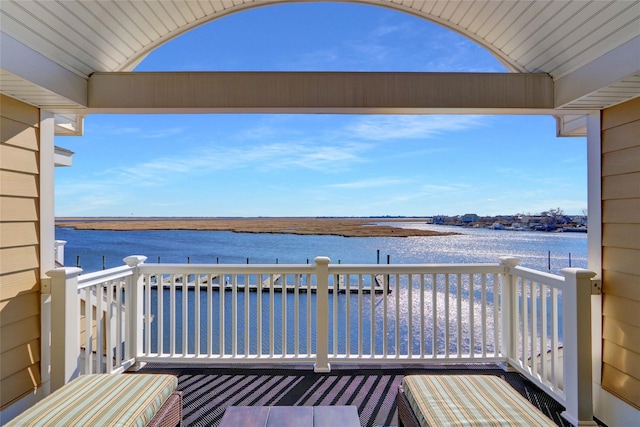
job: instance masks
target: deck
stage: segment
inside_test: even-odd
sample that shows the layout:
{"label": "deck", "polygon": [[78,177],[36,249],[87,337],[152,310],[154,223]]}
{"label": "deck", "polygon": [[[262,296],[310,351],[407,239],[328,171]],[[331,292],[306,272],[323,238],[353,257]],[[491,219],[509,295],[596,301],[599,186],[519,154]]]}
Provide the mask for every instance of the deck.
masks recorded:
{"label": "deck", "polygon": [[494,365],[459,365],[424,368],[399,366],[393,368],[370,365],[334,367],[330,373],[316,373],[308,366],[298,366],[285,369],[281,366],[250,365],[240,368],[232,366],[211,368],[198,365],[170,365],[153,363],[145,366],[139,373],[169,373],[179,376],[179,389],[185,391],[183,421],[186,426],[218,426],[228,406],[305,406],[350,405],[357,406],[361,425],[366,427],[383,426],[397,426],[396,391],[403,376],[411,374],[431,374],[446,375],[483,374],[500,376],[550,418],[559,426],[570,426],[560,415],[564,408],[517,372],[507,372]]}
{"label": "deck", "polygon": [[[125,257],[125,266],[83,275],[78,267],[51,270],[51,307],[44,307],[52,313],[50,327],[52,356],[51,385],[58,388],[80,373],[121,373],[146,362],[145,372],[175,373],[185,394],[185,425],[218,425],[227,406],[356,405],[363,426],[393,426],[396,422],[395,396],[402,377],[410,373],[460,374],[473,365],[504,378],[559,425],[592,423],[593,417],[591,394],[592,387],[590,349],[590,326],[590,299],[600,283],[591,281],[595,273],[581,269],[562,269],[562,277],[518,266],[519,259],[501,256],[498,263],[470,264],[366,265],[331,264],[328,257],[315,257],[313,265],[224,265],[144,264],[145,256]],[[285,297],[275,291],[275,278],[279,275],[284,283],[295,283],[294,293]],[[268,292],[241,292],[240,284],[261,283],[268,278]],[[384,278],[383,293],[362,295],[380,273]],[[213,288],[211,277],[227,277],[232,290],[223,292]],[[345,295],[330,294],[330,288],[340,289],[340,276],[344,276]],[[152,288],[169,277],[169,289]],[[300,288],[317,285],[317,292],[300,293]],[[197,292],[184,285],[192,280],[200,287]],[[505,373],[497,366],[508,366],[514,372]],[[81,316],[91,304],[92,316]],[[82,359],[83,351],[94,356]]]}

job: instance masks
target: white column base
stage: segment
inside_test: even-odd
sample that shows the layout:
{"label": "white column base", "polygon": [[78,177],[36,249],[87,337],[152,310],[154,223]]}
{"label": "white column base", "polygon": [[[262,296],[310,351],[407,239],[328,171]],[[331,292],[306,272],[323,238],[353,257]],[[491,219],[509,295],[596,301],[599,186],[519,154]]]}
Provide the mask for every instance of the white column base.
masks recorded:
{"label": "white column base", "polygon": [[317,363],[315,364],[314,365],[314,372],[319,373],[327,373],[331,371],[331,369],[330,364],[327,364],[326,367],[320,366],[319,367]]}
{"label": "white column base", "polygon": [[578,420],[570,414],[565,411],[561,413],[561,416],[573,425],[576,426],[598,426],[598,424],[594,421],[580,421]]}

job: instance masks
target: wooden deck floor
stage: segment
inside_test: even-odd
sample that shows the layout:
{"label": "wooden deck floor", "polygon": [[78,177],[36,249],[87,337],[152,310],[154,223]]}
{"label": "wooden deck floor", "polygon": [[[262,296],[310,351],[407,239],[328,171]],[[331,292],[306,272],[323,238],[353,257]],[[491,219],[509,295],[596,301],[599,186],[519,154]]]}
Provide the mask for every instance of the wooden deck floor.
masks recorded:
{"label": "wooden deck floor", "polygon": [[362,366],[356,368],[352,365],[343,367],[332,366],[332,373],[316,373],[308,366],[284,367],[238,365],[224,367],[186,366],[149,364],[138,373],[170,373],[179,376],[179,389],[184,391],[184,410],[183,421],[186,426],[218,426],[227,406],[286,406],[297,405],[312,406],[335,405],[357,405],[361,425],[369,427],[380,426],[397,426],[396,391],[404,375],[423,373],[445,375],[476,374],[496,375],[505,379],[518,391],[561,427],[570,425],[559,415],[565,409],[518,373],[508,372],[491,365],[477,366],[469,365],[431,368]]}

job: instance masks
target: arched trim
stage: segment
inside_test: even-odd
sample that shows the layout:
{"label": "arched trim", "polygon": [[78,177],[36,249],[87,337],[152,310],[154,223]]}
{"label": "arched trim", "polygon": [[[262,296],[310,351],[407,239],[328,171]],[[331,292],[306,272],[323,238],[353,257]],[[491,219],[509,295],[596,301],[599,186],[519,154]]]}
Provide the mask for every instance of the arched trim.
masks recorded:
{"label": "arched trim", "polygon": [[[375,0],[344,0],[343,3],[352,3],[384,8],[408,14],[424,20],[427,20],[442,26],[463,36],[485,48],[510,72],[527,72],[525,68],[513,60],[494,46],[470,31],[437,16],[429,14],[425,16],[414,9],[400,4],[383,4]],[[131,71],[155,49],[189,31],[200,26],[233,14],[260,7],[265,7],[283,4],[283,1],[271,0],[263,0],[258,4],[254,3],[248,4],[235,5],[223,11],[210,14],[176,29],[155,40],[126,61],[115,71]],[[321,2],[322,0],[295,0],[284,4]]]}

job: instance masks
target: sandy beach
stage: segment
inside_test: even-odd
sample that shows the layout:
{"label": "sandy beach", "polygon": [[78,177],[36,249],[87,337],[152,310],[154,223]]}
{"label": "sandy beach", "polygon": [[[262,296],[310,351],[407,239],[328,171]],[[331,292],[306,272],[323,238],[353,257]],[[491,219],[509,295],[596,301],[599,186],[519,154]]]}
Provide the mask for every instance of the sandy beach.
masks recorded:
{"label": "sandy beach", "polygon": [[451,235],[455,233],[393,227],[388,225],[376,225],[380,222],[409,222],[424,223],[425,219],[417,218],[303,218],[299,217],[283,218],[185,218],[147,217],[143,218],[107,217],[98,218],[56,218],[56,225],[81,230],[102,230],[123,231],[146,230],[190,230],[213,231],[228,231],[242,233],[262,233],[285,234],[314,235],[334,235],[348,237],[399,237]]}

